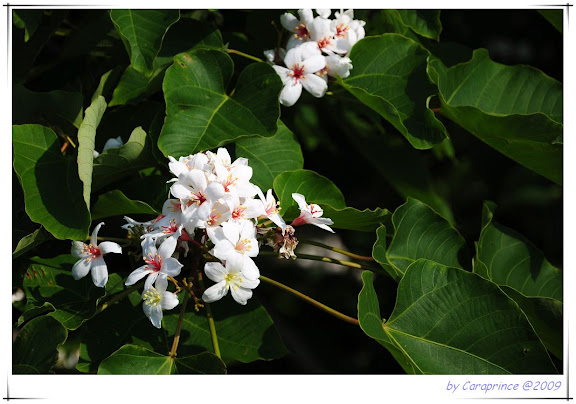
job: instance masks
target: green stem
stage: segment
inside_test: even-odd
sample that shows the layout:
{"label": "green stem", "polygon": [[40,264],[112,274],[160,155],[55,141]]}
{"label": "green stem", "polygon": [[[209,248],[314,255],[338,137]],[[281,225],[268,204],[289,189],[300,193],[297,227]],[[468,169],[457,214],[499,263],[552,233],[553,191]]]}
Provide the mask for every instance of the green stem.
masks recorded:
{"label": "green stem", "polygon": [[[306,254],[298,254],[296,259],[305,259],[324,262],[331,263],[354,268],[358,269],[367,270],[377,273],[387,273],[379,268],[368,266],[353,262],[349,261],[340,260],[322,256],[318,256]],[[260,251],[259,255],[277,256],[277,253],[270,251]]]}
{"label": "green stem", "polygon": [[269,283],[286,291],[323,310],[332,315],[342,320],[355,325],[359,325],[358,320],[352,317],[348,316],[317,301],[304,294],[281,283],[261,275],[259,280]]}
{"label": "green stem", "polygon": [[114,295],[109,299],[97,307],[96,314],[100,313],[114,303],[120,300],[141,287],[143,283],[143,281],[141,281],[127,289]]}
{"label": "green stem", "polygon": [[[112,241],[120,243],[126,243],[126,239],[125,238],[107,237],[97,237],[97,240],[100,241]],[[88,240],[90,239],[89,237]]]}
{"label": "green stem", "polygon": [[374,258],[370,256],[364,256],[353,253],[334,247],[315,241],[303,239],[299,239],[300,243],[312,245],[333,251],[338,253],[355,259],[367,261],[374,261]]}
{"label": "green stem", "polygon": [[[206,310],[206,316],[208,321],[210,334],[212,343],[214,350],[215,355],[221,358],[220,348],[219,347],[215,324],[212,312],[209,304],[204,301],[204,306]],[[205,290],[202,272],[199,271],[197,275],[198,281],[202,290]]]}
{"label": "green stem", "polygon": [[231,49],[227,49],[227,52],[232,54],[236,54],[240,56],[259,62],[263,62],[263,60],[254,56],[247,54],[237,50]]}
{"label": "green stem", "polygon": [[182,326],[183,321],[186,310],[189,294],[185,292],[184,296],[181,309],[179,315],[172,346],[169,355],[171,357],[176,357],[177,349],[179,342]]}

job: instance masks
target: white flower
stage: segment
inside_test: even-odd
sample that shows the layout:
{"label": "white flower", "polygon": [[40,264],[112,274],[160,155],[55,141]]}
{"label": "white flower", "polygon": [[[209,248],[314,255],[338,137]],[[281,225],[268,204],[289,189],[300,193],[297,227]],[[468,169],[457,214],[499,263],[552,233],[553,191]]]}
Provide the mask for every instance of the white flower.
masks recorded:
{"label": "white flower", "polygon": [[286,106],[292,106],[299,98],[303,88],[316,97],[322,97],[325,93],[327,89],[327,84],[323,79],[314,74],[323,69],[326,65],[325,59],[321,54],[316,44],[312,42],[308,42],[291,49],[287,53],[284,62],[287,68],[280,66],[273,66],[283,81],[284,87],[280,94],[280,102]]}
{"label": "white flower", "polygon": [[[115,138],[109,138],[104,145],[102,152],[103,152],[109,149],[122,147],[124,143],[123,142],[121,136],[119,136]],[[99,157],[100,153],[99,153],[95,150],[93,150],[93,157],[95,158]]]}
{"label": "white flower", "polygon": [[326,55],[326,60],[327,74],[332,77],[340,76],[342,79],[347,78],[350,74],[350,70],[353,66],[349,57],[343,57],[336,55]]}
{"label": "white flower", "polygon": [[258,194],[264,210],[266,217],[274,222],[278,226],[284,230],[286,228],[286,224],[283,219],[279,214],[279,202],[276,201],[272,194],[272,190],[270,188],[267,192],[266,198],[258,186]]}
{"label": "white flower", "polygon": [[298,226],[307,223],[315,225],[321,228],[330,232],[335,233],[329,226],[335,223],[329,218],[322,218],[323,212],[319,205],[315,204],[307,204],[303,195],[297,193],[293,193],[292,197],[298,204],[299,208],[301,212],[300,216],[294,220],[291,224],[293,226]]}
{"label": "white flower", "polygon": [[205,266],[205,272],[208,278],[218,283],[206,289],[202,297],[205,302],[210,303],[219,300],[230,291],[235,301],[243,305],[251,298],[253,293],[251,289],[256,288],[260,282],[259,279],[250,280],[245,278],[240,268],[231,262],[227,261],[225,268],[220,262],[207,262]]}
{"label": "white flower", "polygon": [[145,289],[151,288],[153,283],[158,279],[165,279],[169,276],[174,277],[179,275],[181,270],[182,265],[179,261],[172,257],[177,245],[178,233],[173,236],[168,238],[160,245],[159,249],[156,249],[155,242],[152,238],[145,238],[142,244],[143,250],[143,259],[146,264],[138,268],[131,273],[126,280],[125,285],[133,285],[139,280],[148,275],[145,284]]}
{"label": "white flower", "polygon": [[107,267],[103,257],[106,253],[122,253],[121,247],[116,242],[107,242],[97,243],[97,237],[99,229],[105,223],[99,223],[94,229],[91,238],[89,246],[79,241],[72,241],[71,254],[75,257],[81,259],[75,263],[72,269],[72,274],[75,280],[82,278],[90,272],[94,283],[97,287],[105,287],[108,279]]}
{"label": "white flower", "polygon": [[172,156],[168,156],[169,161],[169,168],[172,173],[177,177],[181,176],[180,175],[193,169],[202,170],[206,170],[208,162],[208,157],[202,153],[198,153],[194,155],[184,156],[180,157],[179,160],[175,160]]}
{"label": "white flower", "polygon": [[307,25],[313,21],[313,14],[311,9],[301,9],[297,11],[301,19],[296,18],[293,14],[287,13],[283,14],[280,18],[281,23],[284,28],[293,33],[288,42],[286,49],[289,50],[307,41],[309,37],[309,33]]}
{"label": "white flower", "polygon": [[255,237],[256,233],[255,227],[253,223],[249,221],[244,221],[241,225],[231,222],[226,222],[219,228],[214,231],[212,240],[215,244],[213,254],[217,259],[225,260],[235,268],[241,270],[246,278],[251,279],[256,279],[260,276],[258,268],[250,257],[256,257],[259,252],[258,242]]}
{"label": "white flower", "polygon": [[161,328],[161,322],[163,315],[162,310],[170,310],[178,305],[178,297],[173,293],[166,291],[168,283],[166,278],[158,278],[155,285],[157,287],[150,286],[145,288],[142,294],[143,304],[143,311],[155,327]]}

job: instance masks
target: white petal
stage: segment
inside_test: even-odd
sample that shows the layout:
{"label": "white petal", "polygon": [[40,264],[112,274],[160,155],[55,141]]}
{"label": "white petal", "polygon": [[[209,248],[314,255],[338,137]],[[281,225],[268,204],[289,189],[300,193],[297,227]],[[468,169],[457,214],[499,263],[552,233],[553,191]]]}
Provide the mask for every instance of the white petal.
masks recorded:
{"label": "white petal", "polygon": [[207,184],[206,177],[203,171],[195,169],[193,169],[185,175],[186,179],[189,183],[196,191],[198,190],[202,190],[202,191],[206,188]]}
{"label": "white petal", "polygon": [[[314,66],[307,66],[307,60],[312,57],[319,56],[323,58],[322,53],[319,48],[317,43],[313,41],[303,43],[299,48],[301,52],[301,57],[305,66],[306,64],[306,71],[311,72],[316,72],[310,70]],[[323,67],[320,68],[319,70]]]}
{"label": "white petal", "polygon": [[146,276],[149,272],[150,271],[146,269],[146,265],[143,265],[135,270],[130,274],[125,282],[125,285],[129,286],[134,284],[141,279]]}
{"label": "white petal", "polygon": [[331,13],[331,9],[316,9],[316,11],[320,17],[324,18],[328,18],[329,17]]}
{"label": "white petal", "polygon": [[85,258],[89,256],[89,254],[85,252],[84,251],[85,244],[83,242],[79,241],[72,241],[71,252],[72,255],[76,258]]}
{"label": "white petal", "polygon": [[323,69],[326,65],[326,60],[324,56],[320,55],[315,55],[309,57],[303,61],[305,68],[306,75],[318,72],[318,71]]}
{"label": "white petal", "polygon": [[106,142],[103,147],[103,151],[114,148],[118,148],[122,146],[124,144],[120,136],[116,137],[118,138],[109,138]]}
{"label": "white petal", "polygon": [[227,294],[228,290],[226,285],[226,281],[223,280],[212,286],[204,291],[202,298],[206,303],[211,303],[220,299]]}
{"label": "white petal", "polygon": [[243,288],[241,287],[237,287],[239,288],[231,288],[231,293],[234,300],[240,304],[245,305],[247,304],[247,300],[249,300],[252,296],[253,295],[252,290]]}
{"label": "white petal", "polygon": [[[160,273],[157,273],[157,278],[154,286],[157,291],[161,294],[162,294],[167,290],[168,282],[166,276]],[[146,285],[144,289],[147,289]]]}
{"label": "white petal", "polygon": [[280,18],[281,23],[283,27],[289,31],[293,31],[300,23],[296,16],[292,14],[288,13],[284,13]]}
{"label": "white petal", "polygon": [[160,271],[164,273],[168,276],[174,277],[179,275],[183,266],[179,261],[174,258],[168,258],[164,260],[163,261],[162,267]]}
{"label": "white petal", "polygon": [[182,200],[190,199],[190,190],[191,189],[179,182],[176,182],[171,186],[170,191],[173,196]]}
{"label": "white petal", "polygon": [[283,105],[287,106],[291,106],[295,104],[300,97],[302,90],[302,85],[300,82],[296,83],[292,80],[287,84],[286,84],[280,94],[280,101]]}
{"label": "white petal", "polygon": [[313,14],[311,9],[301,9],[297,11],[300,17],[300,21],[306,24],[310,23],[313,19]]}
{"label": "white petal", "polygon": [[300,210],[307,210],[307,206],[305,198],[302,194],[296,193],[292,193],[292,198],[296,201],[298,205]]}
{"label": "white petal", "polygon": [[300,63],[302,62],[301,53],[301,48],[300,46],[296,46],[296,47],[289,50],[286,55],[284,59],[285,66],[290,70],[295,63]]}
{"label": "white petal", "polygon": [[166,310],[170,310],[177,306],[179,302],[177,297],[174,293],[170,292],[164,292],[162,296],[161,307],[162,309]]}
{"label": "white petal", "polygon": [[305,79],[301,81],[304,88],[311,94],[315,97],[323,97],[327,90],[327,83],[320,77],[314,74],[305,74]]}
{"label": "white petal", "polygon": [[222,224],[223,231],[225,236],[230,242],[234,244],[237,243],[240,238],[240,232],[242,228],[237,224],[231,222],[227,222]]}
{"label": "white petal", "polygon": [[254,280],[258,279],[260,275],[258,267],[256,265],[252,259],[248,257],[245,257],[244,260],[242,268],[242,274],[246,279],[247,280]]}
{"label": "white petal", "polygon": [[112,253],[122,253],[122,251],[121,246],[117,244],[118,243],[105,241],[99,244],[99,248],[101,249],[101,253],[103,254]]}
{"label": "white petal", "polygon": [[91,266],[91,261],[87,260],[89,259],[84,258],[75,263],[72,269],[72,275],[75,280],[81,279],[82,278],[87,275],[90,270]]}
{"label": "white petal", "polygon": [[217,243],[213,250],[213,255],[219,259],[224,260],[228,260],[231,256],[236,255],[234,246],[231,242],[227,240],[222,241]]}
{"label": "white petal", "polygon": [[101,222],[95,227],[92,233],[91,239],[91,243],[93,246],[97,246],[97,236],[100,229],[104,224],[104,222]]}
{"label": "white petal", "polygon": [[213,201],[215,201],[222,197],[225,193],[224,187],[220,183],[216,182],[212,182],[206,187],[205,192],[207,199],[209,199]]}
{"label": "white petal", "polygon": [[154,305],[156,306],[149,305],[144,303],[143,306],[144,313],[149,317],[153,325],[158,328],[161,328],[161,322],[163,315],[161,305]]}
{"label": "white petal", "polygon": [[204,269],[207,277],[215,282],[221,282],[228,273],[228,272],[223,266],[220,262],[207,262]]}
{"label": "white petal", "polygon": [[257,287],[260,283],[260,280],[258,279],[251,280],[245,278],[242,283],[241,286],[241,287],[249,289],[253,289]]}
{"label": "white petal", "polygon": [[168,237],[160,246],[158,249],[158,253],[162,259],[163,261],[170,257],[171,257],[175,250],[177,245],[177,237]]}
{"label": "white petal", "polygon": [[100,256],[92,261],[91,273],[94,284],[98,287],[105,287],[108,280],[108,276],[107,267],[103,257]]}

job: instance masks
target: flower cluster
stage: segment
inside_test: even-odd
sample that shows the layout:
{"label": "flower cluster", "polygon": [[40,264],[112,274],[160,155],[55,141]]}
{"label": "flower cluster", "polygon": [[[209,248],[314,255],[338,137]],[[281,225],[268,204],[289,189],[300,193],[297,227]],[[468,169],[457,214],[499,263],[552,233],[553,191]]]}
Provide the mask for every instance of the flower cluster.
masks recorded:
{"label": "flower cluster", "polygon": [[353,10],[335,12],[334,18],[330,19],[331,9],[316,9],[318,16],[314,17],[311,9],[298,10],[299,19],[294,14],[286,13],[281,16],[281,25],[292,34],[285,49],[272,50],[264,51],[268,61],[274,64],[278,59],[282,59],[285,66],[272,65],[283,81],[284,86],[280,96],[280,102],[286,106],[292,106],[299,98],[303,88],[316,97],[322,97],[326,92],[327,88],[328,76],[344,78],[348,77],[353,66],[348,54],[354,44],[365,36],[364,26],[366,22],[359,20],[355,20]]}
{"label": "flower cluster", "polygon": [[[321,217],[324,211],[316,204],[307,204],[303,195],[295,193],[291,195],[299,206],[301,213],[289,226],[279,214],[279,205],[269,189],[265,195],[259,187],[250,182],[253,173],[247,159],[239,158],[232,162],[228,150],[220,147],[215,154],[209,151],[176,159],[169,157],[169,169],[176,177],[169,181],[172,198],[167,199],[163,205],[162,214],[153,220],[141,223],[126,217],[127,224],[123,226],[132,236],[141,239],[142,257],[144,264],[129,274],[124,284],[133,285],[145,278],[142,296],[144,311],[154,326],[160,328],[164,310],[170,310],[179,303],[175,293],[167,291],[168,281],[180,275],[183,264],[178,260],[188,255],[192,243],[201,247],[202,253],[208,253],[210,258],[204,267],[206,276],[216,283],[203,291],[202,300],[207,303],[219,300],[230,292],[235,301],[244,305],[252,296],[252,290],[259,285],[260,271],[253,259],[258,255],[261,246],[265,243],[274,247],[280,257],[295,258],[293,250],[297,243],[294,234],[294,227],[309,223],[332,232],[330,219]],[[84,276],[91,270],[96,286],[104,287],[107,280],[107,268],[101,256],[109,252],[121,253],[120,245],[109,242],[97,243],[97,234],[102,223],[95,227],[90,246],[80,242],[73,242],[72,254],[81,259],[73,268],[73,274],[76,279]],[[273,227],[265,226],[274,223]]]}

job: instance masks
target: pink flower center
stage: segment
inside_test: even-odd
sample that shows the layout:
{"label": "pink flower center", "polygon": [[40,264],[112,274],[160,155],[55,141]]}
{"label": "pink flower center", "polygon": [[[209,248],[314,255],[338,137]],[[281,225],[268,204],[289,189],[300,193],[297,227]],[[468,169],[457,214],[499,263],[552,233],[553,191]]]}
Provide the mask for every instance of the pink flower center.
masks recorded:
{"label": "pink flower center", "polygon": [[300,79],[305,79],[304,73],[305,69],[305,66],[300,66],[300,64],[299,63],[295,63],[292,67],[290,72],[289,75],[294,78],[294,79],[297,84]]}
{"label": "pink flower center", "polygon": [[176,220],[170,220],[168,226],[161,226],[164,230],[163,229],[163,233],[167,234],[171,234],[176,232],[178,230],[178,226],[176,224]]}
{"label": "pink flower center", "polygon": [[300,25],[294,28],[294,29],[296,32],[293,37],[303,40],[307,38],[309,34],[309,32],[305,24],[301,23]]}
{"label": "pink flower center", "polygon": [[314,218],[322,216],[323,212],[319,205],[315,204],[311,204],[310,206],[309,204],[309,208],[311,216]]}
{"label": "pink flower center", "polygon": [[246,207],[241,205],[240,205],[233,210],[232,214],[232,218],[234,219],[238,219],[244,217],[244,212],[246,209]]}
{"label": "pink flower center", "polygon": [[251,249],[251,241],[248,239],[245,239],[241,240],[236,244],[235,249],[238,252],[243,254],[247,252]]}
{"label": "pink flower center", "polygon": [[206,222],[207,226],[213,226],[217,224],[222,215],[214,209],[213,209],[208,220]]}
{"label": "pink flower center", "polygon": [[159,272],[161,270],[162,264],[162,257],[160,256],[156,253],[153,255],[149,252],[148,257],[142,259],[148,264],[147,269],[151,271],[153,273]]}
{"label": "pink flower center", "polygon": [[347,35],[349,28],[346,24],[340,24],[336,26],[336,37],[344,38],[348,36]]}
{"label": "pink flower center", "polygon": [[326,47],[330,45],[331,45],[332,38],[327,36],[326,36],[317,42],[320,49],[321,50]]}
{"label": "pink flower center", "polygon": [[170,207],[167,208],[173,212],[176,212],[181,211],[181,203],[179,202],[172,201],[170,202],[172,206]]}
{"label": "pink flower center", "polygon": [[92,244],[88,244],[90,245],[84,245],[84,253],[86,253],[89,255],[88,259],[95,259],[102,255],[100,248],[97,247]]}
{"label": "pink flower center", "polygon": [[234,186],[238,180],[238,178],[233,176],[232,174],[229,174],[225,181],[222,182],[225,192],[230,192],[229,186]]}
{"label": "pink flower center", "polygon": [[191,198],[190,205],[196,203],[194,204],[200,205],[206,201],[206,198],[202,191],[198,191],[197,193],[191,193]]}

